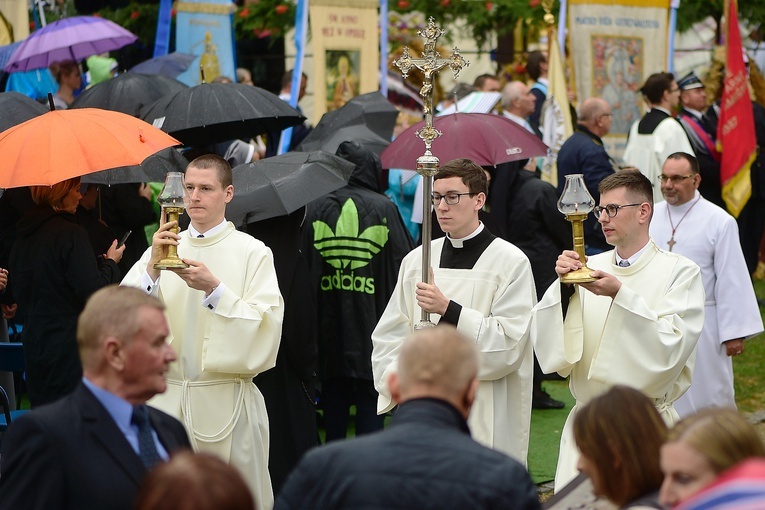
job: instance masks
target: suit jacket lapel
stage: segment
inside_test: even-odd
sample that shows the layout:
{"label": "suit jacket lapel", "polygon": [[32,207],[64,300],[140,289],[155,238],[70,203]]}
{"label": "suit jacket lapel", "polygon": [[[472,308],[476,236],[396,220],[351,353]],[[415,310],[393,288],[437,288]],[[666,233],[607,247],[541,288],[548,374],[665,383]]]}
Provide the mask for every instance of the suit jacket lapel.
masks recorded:
{"label": "suit jacket lapel", "polygon": [[178,449],[184,447],[188,446],[180,443],[178,439],[166,425],[160,412],[148,405],[150,421],[153,428],[155,430],[160,441],[168,453],[169,454]]}
{"label": "suit jacket lapel", "polygon": [[145,474],[145,469],[139,457],[128,442],[124,435],[107,411],[95,397],[83,384],[75,391],[75,397],[81,400],[81,405],[83,421],[83,425],[103,447],[105,453],[109,456],[138,484]]}

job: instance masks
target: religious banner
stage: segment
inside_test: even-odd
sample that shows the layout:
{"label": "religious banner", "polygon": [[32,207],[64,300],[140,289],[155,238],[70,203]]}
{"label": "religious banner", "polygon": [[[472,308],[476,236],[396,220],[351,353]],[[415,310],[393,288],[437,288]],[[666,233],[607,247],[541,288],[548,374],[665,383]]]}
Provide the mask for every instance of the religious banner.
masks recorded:
{"label": "religious banner", "polygon": [[184,0],[175,3],[176,14],[176,51],[199,56],[185,72],[176,79],[192,86],[200,84],[204,76],[204,81],[209,83],[219,76],[235,79],[235,65],[234,42],[232,15],[237,6],[229,0]]}
{"label": "religious banner", "polygon": [[752,106],[749,91],[737,14],[737,1],[730,0],[729,17],[727,22],[726,53],[726,65],[723,91],[721,100],[717,134],[718,148],[721,152],[720,172],[723,198],[730,213],[737,218],[751,195],[751,185],[750,168],[755,159],[757,146]]}
{"label": "religious banner", "polygon": [[23,40],[29,35],[29,19],[28,2],[25,0],[0,0],[0,46]]}
{"label": "religious banner", "polygon": [[378,0],[312,0],[310,4],[310,15],[311,31],[314,59],[314,123],[318,121],[325,112],[334,110],[345,104],[354,96],[378,90],[379,59],[378,18]]}
{"label": "religious banner", "polygon": [[654,73],[667,70],[666,54],[670,0],[568,0],[568,23],[570,38],[570,51],[573,63],[576,91],[579,103],[590,97],[600,97],[610,104],[613,116],[610,135],[603,138],[606,149],[612,156],[622,156],[630,126],[644,114],[644,104],[639,90],[647,77]]}

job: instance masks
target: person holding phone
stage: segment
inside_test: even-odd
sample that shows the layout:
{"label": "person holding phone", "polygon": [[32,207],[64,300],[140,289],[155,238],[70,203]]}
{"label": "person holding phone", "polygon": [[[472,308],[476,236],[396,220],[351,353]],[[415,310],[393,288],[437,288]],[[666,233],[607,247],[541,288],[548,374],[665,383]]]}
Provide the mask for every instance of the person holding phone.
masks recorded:
{"label": "person holding phone", "polygon": [[31,194],[36,206],[27,212],[18,223],[18,235],[11,252],[9,270],[9,289],[18,307],[16,317],[24,326],[21,336],[26,366],[26,381],[30,402],[33,408],[56,400],[71,393],[80,383],[82,372],[76,341],[76,328],[77,318],[89,296],[102,287],[120,281],[120,272],[117,264],[121,259],[125,247],[117,247],[118,242],[115,238],[104,255],[100,267],[94,254],[85,228],[78,224],[75,214],[80,198],[80,177],[47,186],[31,186]]}

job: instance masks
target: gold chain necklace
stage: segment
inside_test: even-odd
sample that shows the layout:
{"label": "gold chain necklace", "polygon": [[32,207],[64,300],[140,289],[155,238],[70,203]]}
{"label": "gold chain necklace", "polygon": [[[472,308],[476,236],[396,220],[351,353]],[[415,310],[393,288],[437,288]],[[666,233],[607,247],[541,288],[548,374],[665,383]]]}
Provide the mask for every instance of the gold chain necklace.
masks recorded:
{"label": "gold chain necklace", "polygon": [[670,206],[671,205],[667,204],[667,213],[670,224],[672,229],[671,236],[670,240],[668,242],[669,250],[671,253],[676,242],[674,239],[674,235],[677,229],[685,218],[700,200],[702,198],[700,194],[699,196],[686,212],[683,214],[676,227],[673,223],[670,212]]}

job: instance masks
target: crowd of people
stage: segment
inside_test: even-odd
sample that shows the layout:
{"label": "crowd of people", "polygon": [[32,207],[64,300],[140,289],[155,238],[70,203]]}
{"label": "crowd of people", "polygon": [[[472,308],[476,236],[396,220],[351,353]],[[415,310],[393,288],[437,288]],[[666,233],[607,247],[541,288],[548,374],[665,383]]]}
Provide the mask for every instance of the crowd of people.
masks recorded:
{"label": "crowd of people", "polygon": [[[671,73],[655,73],[642,86],[648,112],[631,127],[623,162],[607,154],[602,140],[611,130],[611,104],[594,96],[579,104],[576,133],[562,145],[558,158],[559,187],[543,181],[535,158],[483,168],[467,158],[442,163],[430,199],[440,232],[428,247],[417,246],[419,230],[400,211],[413,209],[388,198],[381,183],[398,182],[388,194],[403,200],[403,173],[388,181],[376,154],[357,141],[342,142],[336,154],[355,165],[349,184],[291,214],[238,228],[225,217],[234,193],[230,152],[194,156],[185,171],[187,227],[161,217],[149,244],[138,232],[123,244],[117,238],[157,219],[146,185],[126,185],[104,193],[108,222],[85,222],[96,190],[77,179],[0,196],[0,211],[11,212],[0,225],[0,290],[4,317],[22,323],[26,387],[32,411],[13,423],[3,437],[0,461],[0,508],[228,509],[357,508],[541,508],[527,465],[532,409],[563,409],[541,386],[547,377],[567,378],[574,401],[562,432],[555,479],[556,492],[586,475],[594,492],[620,508],[666,508],[688,503],[727,470],[752,457],[765,457],[762,437],[735,409],[732,361],[763,328],[751,279],[753,267],[736,220],[725,211],[718,187],[719,167],[703,84],[693,73],[677,81]],[[499,92],[501,114],[536,136],[548,85],[545,53],[529,54],[530,84],[482,74],[469,89]],[[555,205],[566,177],[580,173],[597,206],[585,224],[586,261],[573,248],[571,228]],[[280,137],[271,135],[263,145],[241,141],[245,161],[269,156]],[[155,266],[173,246],[187,267],[161,271]],[[594,281],[573,285],[562,283],[567,274],[586,267]],[[318,447],[316,405],[320,407],[328,445]],[[70,103],[65,82],[77,80],[63,65],[59,79],[64,102]],[[358,438],[344,441],[353,405]],[[425,313],[437,326],[417,330]],[[421,275],[425,256],[431,257],[429,279]],[[292,149],[305,133],[293,130]]]}

